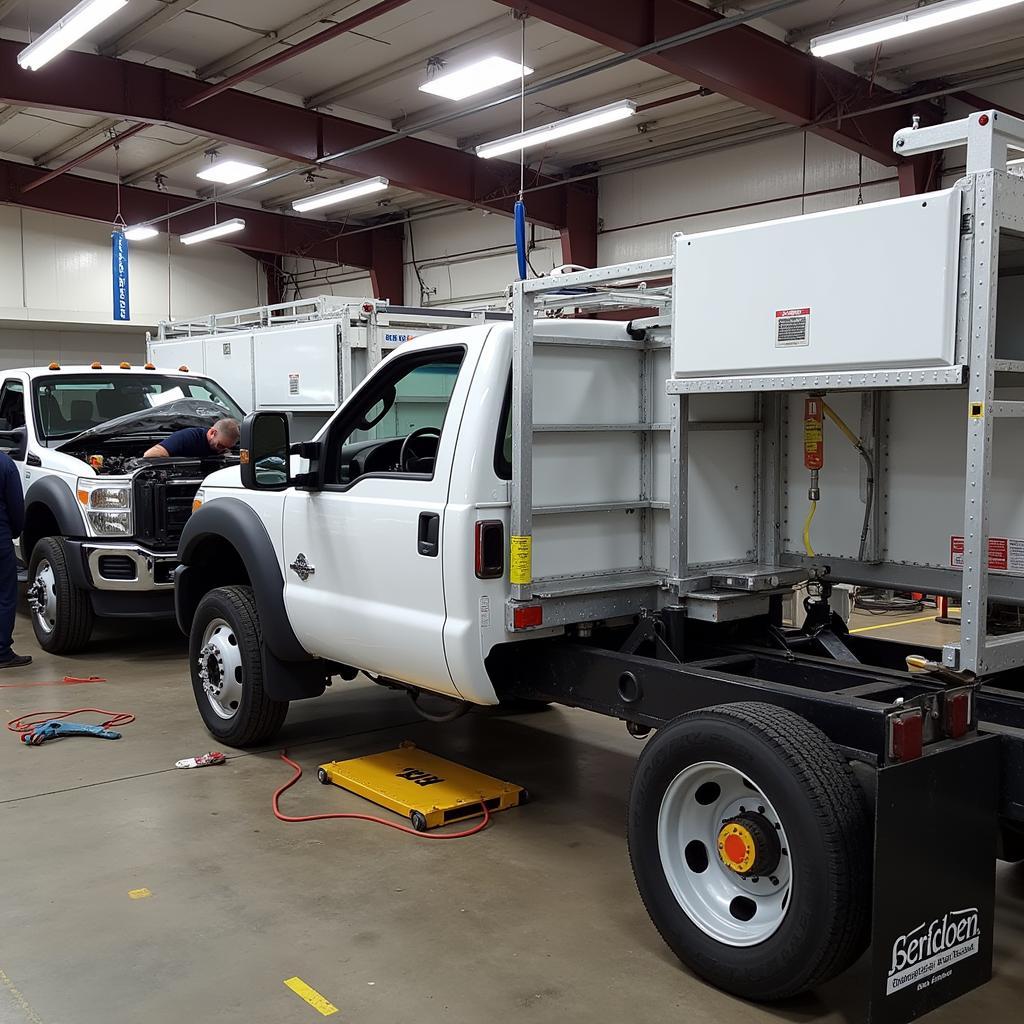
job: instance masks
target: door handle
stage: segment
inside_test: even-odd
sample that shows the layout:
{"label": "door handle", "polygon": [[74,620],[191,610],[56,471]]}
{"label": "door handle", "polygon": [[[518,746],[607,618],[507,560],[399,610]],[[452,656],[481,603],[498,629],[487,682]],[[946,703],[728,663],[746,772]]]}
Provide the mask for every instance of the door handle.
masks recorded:
{"label": "door handle", "polygon": [[418,521],[418,553],[424,556],[437,557],[439,548],[439,533],[440,517],[438,513],[421,512]]}

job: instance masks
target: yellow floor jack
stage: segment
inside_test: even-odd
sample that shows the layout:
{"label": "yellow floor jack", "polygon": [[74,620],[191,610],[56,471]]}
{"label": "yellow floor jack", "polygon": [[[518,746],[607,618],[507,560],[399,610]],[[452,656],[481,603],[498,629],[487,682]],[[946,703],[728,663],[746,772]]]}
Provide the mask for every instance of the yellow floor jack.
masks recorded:
{"label": "yellow floor jack", "polygon": [[483,806],[493,813],[525,803],[529,795],[523,787],[488,776],[417,748],[406,740],[398,749],[342,761],[329,762],[318,767],[317,778],[324,785],[333,784],[408,818],[416,831],[424,831],[479,815]]}

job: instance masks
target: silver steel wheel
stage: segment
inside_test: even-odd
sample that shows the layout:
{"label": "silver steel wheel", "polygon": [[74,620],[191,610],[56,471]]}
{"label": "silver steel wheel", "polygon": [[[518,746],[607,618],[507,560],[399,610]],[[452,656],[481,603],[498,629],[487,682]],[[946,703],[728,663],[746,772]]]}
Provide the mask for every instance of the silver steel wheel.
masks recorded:
{"label": "silver steel wheel", "polygon": [[782,822],[769,801],[753,781],[725,763],[707,761],[688,766],[667,787],[660,806],[658,824],[658,843],[662,867],[669,885],[681,908],[698,928],[717,941],[733,947],[753,946],[766,940],[781,926],[790,903],[792,884],[792,855]]}
{"label": "silver steel wheel", "polygon": [[237,714],[242,699],[243,685],[242,659],[237,637],[231,625],[221,617],[210,621],[206,627],[198,660],[199,677],[208,700],[215,713],[222,719],[229,720]]}
{"label": "silver steel wheel", "polygon": [[55,627],[57,612],[56,577],[52,566],[47,559],[41,559],[37,565],[35,575],[27,591],[28,602],[33,614],[34,621],[44,634],[50,634]]}

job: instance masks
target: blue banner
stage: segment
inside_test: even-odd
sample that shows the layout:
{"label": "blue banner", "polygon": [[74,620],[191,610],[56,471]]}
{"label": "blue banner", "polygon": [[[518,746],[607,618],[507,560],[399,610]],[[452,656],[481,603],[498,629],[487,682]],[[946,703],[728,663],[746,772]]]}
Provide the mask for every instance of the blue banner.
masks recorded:
{"label": "blue banner", "polygon": [[129,274],[129,261],[128,242],[122,230],[115,230],[112,234],[112,275],[113,297],[113,321],[130,321]]}

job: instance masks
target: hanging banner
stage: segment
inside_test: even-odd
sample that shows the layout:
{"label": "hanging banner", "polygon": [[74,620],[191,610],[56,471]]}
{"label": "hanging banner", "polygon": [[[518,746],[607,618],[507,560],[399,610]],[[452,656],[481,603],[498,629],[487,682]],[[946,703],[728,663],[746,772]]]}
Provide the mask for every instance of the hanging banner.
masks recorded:
{"label": "hanging banner", "polygon": [[129,263],[128,242],[124,235],[123,231],[115,230],[112,234],[112,276],[113,298],[113,321],[130,321],[129,275]]}

